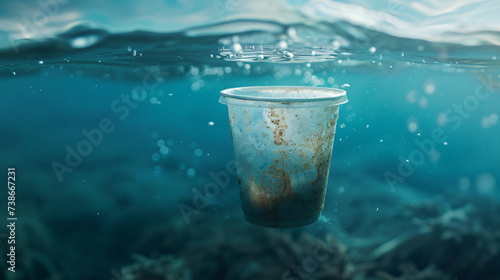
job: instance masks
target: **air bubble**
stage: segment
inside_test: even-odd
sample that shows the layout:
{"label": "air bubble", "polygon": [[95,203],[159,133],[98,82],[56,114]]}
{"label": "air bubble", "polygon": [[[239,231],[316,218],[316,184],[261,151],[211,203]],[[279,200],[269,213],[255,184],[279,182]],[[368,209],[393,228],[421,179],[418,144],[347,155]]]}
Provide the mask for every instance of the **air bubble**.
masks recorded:
{"label": "air bubble", "polygon": [[288,45],[286,41],[285,40],[281,40],[277,45],[278,48],[280,49],[284,49],[288,48]]}
{"label": "air bubble", "polygon": [[408,123],[408,130],[413,133],[417,131],[418,129],[418,123],[416,121],[412,120],[411,119]]}
{"label": "air bubble", "polygon": [[238,54],[242,53],[242,46],[238,43],[234,43],[231,48],[231,49],[233,53]]}
{"label": "air bubble", "polygon": [[196,174],[196,170],[193,168],[189,168],[186,172],[189,178],[194,178]]}
{"label": "air bubble", "polygon": [[336,40],[332,42],[332,45],[335,51],[337,49],[341,46],[341,43],[338,41]]}
{"label": "air bubble", "polygon": [[158,153],[154,153],[151,158],[152,158],[153,161],[159,161],[160,159],[160,154]]}
{"label": "air bubble", "polygon": [[165,155],[167,155],[168,154],[170,149],[166,146],[161,146],[159,150],[160,154]]}
{"label": "air bubble", "polygon": [[425,92],[430,95],[434,93],[435,91],[435,86],[433,81],[429,81],[425,84],[424,88]]}
{"label": "air bubble", "polygon": [[437,125],[441,127],[445,126],[447,123],[447,118],[445,113],[440,113],[439,115],[438,113],[437,120]]}

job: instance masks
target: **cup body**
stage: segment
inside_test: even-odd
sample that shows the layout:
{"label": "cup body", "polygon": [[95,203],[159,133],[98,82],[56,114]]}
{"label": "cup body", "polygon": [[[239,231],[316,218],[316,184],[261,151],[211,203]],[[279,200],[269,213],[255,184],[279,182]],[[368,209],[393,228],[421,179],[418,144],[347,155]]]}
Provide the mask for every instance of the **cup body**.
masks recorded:
{"label": "cup body", "polygon": [[313,223],[318,220],[324,204],[337,119],[340,105],[347,102],[345,91],[336,89],[305,87],[250,87],[224,90],[221,94],[220,102],[228,105],[232,137],[239,184],[241,204],[246,219],[253,224],[269,227],[297,227]]}

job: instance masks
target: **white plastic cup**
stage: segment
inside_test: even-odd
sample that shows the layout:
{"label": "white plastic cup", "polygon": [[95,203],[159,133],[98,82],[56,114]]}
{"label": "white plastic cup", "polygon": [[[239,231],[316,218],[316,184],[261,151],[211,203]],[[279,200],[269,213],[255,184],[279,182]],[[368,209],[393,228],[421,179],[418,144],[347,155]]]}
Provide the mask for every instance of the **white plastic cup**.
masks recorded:
{"label": "white plastic cup", "polygon": [[346,92],[340,89],[309,87],[261,86],[224,89],[218,102],[228,105],[229,116],[240,191],[241,204],[247,221],[260,226],[284,228],[304,226],[317,221],[323,208],[325,197],[339,106],[347,102]]}

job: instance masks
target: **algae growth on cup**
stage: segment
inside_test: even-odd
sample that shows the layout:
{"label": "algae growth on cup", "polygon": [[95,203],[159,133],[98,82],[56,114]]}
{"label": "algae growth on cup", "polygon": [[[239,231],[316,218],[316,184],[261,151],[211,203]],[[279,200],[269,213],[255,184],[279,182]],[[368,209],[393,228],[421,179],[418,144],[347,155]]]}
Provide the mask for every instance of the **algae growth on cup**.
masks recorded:
{"label": "algae growth on cup", "polygon": [[347,102],[346,92],[342,90],[329,88],[274,86],[263,86],[226,89],[221,92],[220,102],[228,105],[229,116],[242,206],[246,219],[253,224],[270,227],[296,227],[311,224],[318,220],[324,203],[337,119],[340,105]]}

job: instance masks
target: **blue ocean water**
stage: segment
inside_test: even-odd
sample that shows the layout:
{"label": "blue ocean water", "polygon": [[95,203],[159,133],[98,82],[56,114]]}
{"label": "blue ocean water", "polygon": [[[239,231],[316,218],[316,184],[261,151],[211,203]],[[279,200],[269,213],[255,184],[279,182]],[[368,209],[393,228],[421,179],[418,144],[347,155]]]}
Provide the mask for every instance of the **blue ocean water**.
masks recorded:
{"label": "blue ocean water", "polygon": [[[4,1],[0,3],[0,119],[0,158],[4,182],[2,218],[5,224],[0,231],[2,279],[427,279],[500,279],[500,122],[500,27],[497,17],[500,7],[496,1],[405,2],[401,1],[265,1],[112,1],[44,0],[40,1]],[[340,88],[345,90],[350,101],[340,107],[325,205],[319,221],[309,226],[287,229],[255,227],[244,219],[239,200],[238,180],[230,164],[234,158],[227,107],[218,102],[221,89],[259,85],[278,85]],[[15,194],[9,181],[8,168],[15,168]],[[15,217],[15,229],[9,225]]]}

